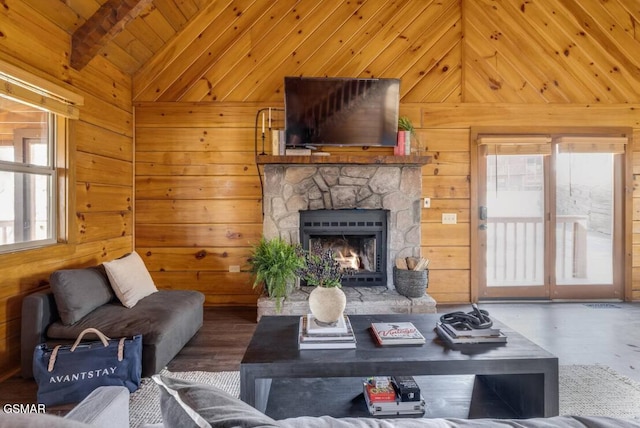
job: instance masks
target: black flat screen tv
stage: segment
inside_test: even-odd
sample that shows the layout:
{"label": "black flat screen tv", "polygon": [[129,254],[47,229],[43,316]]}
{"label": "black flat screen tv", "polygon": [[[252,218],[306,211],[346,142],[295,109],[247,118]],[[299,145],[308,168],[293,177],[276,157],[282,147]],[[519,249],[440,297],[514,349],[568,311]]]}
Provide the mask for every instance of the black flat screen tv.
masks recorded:
{"label": "black flat screen tv", "polygon": [[395,146],[397,141],[400,80],[388,78],[373,79],[359,78],[333,78],[285,77],[284,87],[285,95],[285,115],[286,143],[287,147],[324,146]]}

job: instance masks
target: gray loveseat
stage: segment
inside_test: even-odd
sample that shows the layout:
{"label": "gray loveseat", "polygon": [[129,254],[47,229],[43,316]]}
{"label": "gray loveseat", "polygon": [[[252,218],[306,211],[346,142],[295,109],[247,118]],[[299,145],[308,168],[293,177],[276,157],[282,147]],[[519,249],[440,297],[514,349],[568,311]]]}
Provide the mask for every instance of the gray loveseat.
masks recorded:
{"label": "gray loveseat", "polygon": [[[212,386],[200,385],[160,376],[153,376],[160,385],[161,392],[159,397],[163,420],[163,424],[145,425],[144,428],[204,427],[223,428],[237,427],[248,428],[254,427],[307,428],[451,428],[455,427],[512,428],[640,428],[640,421],[601,417],[582,417],[560,416],[548,418],[537,418],[516,420],[478,419],[467,420],[463,419],[425,418],[359,418],[301,417],[277,420],[268,417],[243,402]],[[0,428],[20,426],[38,428],[72,428],[76,427],[129,428],[128,390],[123,387],[100,387],[63,418],[45,415],[32,414],[28,415],[0,414]]]}
{"label": "gray loveseat", "polygon": [[[202,326],[204,295],[198,291],[180,290],[158,290],[140,299],[131,307],[124,306],[114,294],[104,267],[100,265],[95,267],[57,271],[51,277],[52,291],[37,292],[25,297],[22,307],[21,356],[22,375],[26,378],[33,377],[32,367],[34,347],[41,343],[64,343],[74,341],[82,331],[89,327],[96,328],[109,337],[116,338],[141,334],[143,342],[142,361],[142,376],[148,377],[158,372],[167,365]],[[97,340],[93,334],[87,334],[84,339]]]}

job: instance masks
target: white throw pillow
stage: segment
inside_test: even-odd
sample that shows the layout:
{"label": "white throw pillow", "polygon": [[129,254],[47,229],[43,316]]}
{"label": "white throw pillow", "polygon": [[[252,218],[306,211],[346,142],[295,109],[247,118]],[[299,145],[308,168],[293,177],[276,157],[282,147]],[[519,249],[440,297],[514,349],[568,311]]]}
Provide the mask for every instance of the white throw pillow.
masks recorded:
{"label": "white throw pillow", "polygon": [[132,253],[122,258],[103,263],[112,287],[117,297],[125,307],[132,308],[141,299],[157,291],[157,288],[143,261],[136,252]]}

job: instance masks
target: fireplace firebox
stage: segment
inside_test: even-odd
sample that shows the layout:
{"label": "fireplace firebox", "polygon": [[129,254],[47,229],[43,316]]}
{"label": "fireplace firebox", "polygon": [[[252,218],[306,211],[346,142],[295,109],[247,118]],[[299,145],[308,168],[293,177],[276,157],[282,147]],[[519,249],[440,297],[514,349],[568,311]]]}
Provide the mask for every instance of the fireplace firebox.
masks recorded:
{"label": "fireplace firebox", "polygon": [[389,217],[389,210],[367,209],[344,209],[342,210],[320,210],[300,211],[300,241],[303,248],[308,250],[314,243],[319,243],[323,248],[332,250],[335,258],[343,268],[353,268],[356,274],[343,276],[342,281],[343,286],[387,286],[387,228]]}

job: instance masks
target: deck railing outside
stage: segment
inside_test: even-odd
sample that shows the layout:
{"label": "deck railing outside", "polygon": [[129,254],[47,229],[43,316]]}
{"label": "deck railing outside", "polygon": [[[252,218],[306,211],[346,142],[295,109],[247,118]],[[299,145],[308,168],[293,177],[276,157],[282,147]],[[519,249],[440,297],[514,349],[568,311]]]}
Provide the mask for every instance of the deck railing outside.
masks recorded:
{"label": "deck railing outside", "polygon": [[[539,285],[543,283],[544,261],[544,226],[542,217],[489,217],[487,221],[487,277],[488,285]],[[558,279],[573,278],[586,278],[587,274],[586,266],[587,252],[587,226],[588,217],[581,215],[564,215],[556,217],[557,255],[559,262],[556,272]]]}

